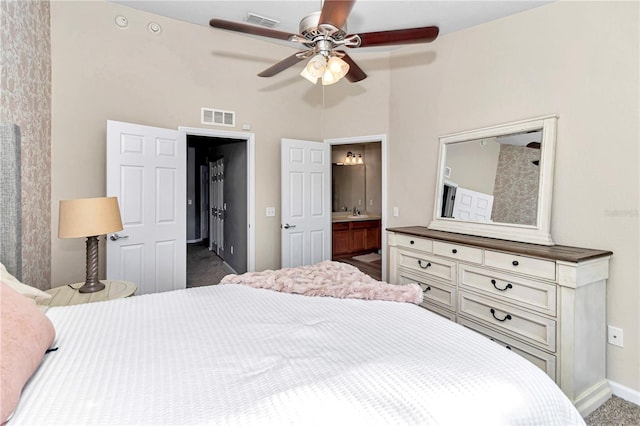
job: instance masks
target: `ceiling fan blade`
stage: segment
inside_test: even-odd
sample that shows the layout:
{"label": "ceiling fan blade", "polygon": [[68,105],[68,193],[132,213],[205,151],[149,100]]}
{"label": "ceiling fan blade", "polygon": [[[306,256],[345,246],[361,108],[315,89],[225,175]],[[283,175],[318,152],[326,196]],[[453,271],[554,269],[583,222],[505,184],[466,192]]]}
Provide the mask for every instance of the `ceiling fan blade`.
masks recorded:
{"label": "ceiling fan blade", "polygon": [[329,33],[332,33],[343,28],[352,9],[355,3],[355,0],[325,0],[318,23],[318,28]]}
{"label": "ceiling fan blade", "polygon": [[304,55],[300,55],[306,51],[301,51],[294,54],[290,56],[259,73],[258,76],[263,77],[270,77],[275,75],[296,64],[301,60],[304,59]]}
{"label": "ceiling fan blade", "polygon": [[429,27],[423,27],[397,30],[374,32],[364,33],[358,34],[361,40],[359,47],[382,46],[407,44],[418,43],[426,43],[431,42],[436,39],[439,33],[439,28],[435,26],[431,26]]}
{"label": "ceiling fan blade", "polygon": [[209,21],[210,26],[215,28],[239,32],[254,35],[284,40],[289,40],[289,38],[295,35],[281,31],[271,29],[242,23],[213,18]]}
{"label": "ceiling fan blade", "polygon": [[345,77],[351,82],[358,82],[366,78],[367,74],[356,64],[350,56],[345,53],[342,58],[349,66],[349,70]]}

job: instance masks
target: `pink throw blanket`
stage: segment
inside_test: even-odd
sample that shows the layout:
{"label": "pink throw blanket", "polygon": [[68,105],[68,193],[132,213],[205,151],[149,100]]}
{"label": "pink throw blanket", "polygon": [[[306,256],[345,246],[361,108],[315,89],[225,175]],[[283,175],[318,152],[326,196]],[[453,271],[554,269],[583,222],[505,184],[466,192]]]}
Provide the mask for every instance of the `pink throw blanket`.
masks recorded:
{"label": "pink throw blanket", "polygon": [[259,272],[250,272],[240,275],[232,274],[225,276],[219,284],[244,284],[252,287],[311,296],[328,296],[338,298],[348,298],[371,299],[414,303],[419,305],[423,299],[423,292],[418,284],[395,285],[378,281],[365,274],[352,265],[339,262],[325,261],[312,265]]}

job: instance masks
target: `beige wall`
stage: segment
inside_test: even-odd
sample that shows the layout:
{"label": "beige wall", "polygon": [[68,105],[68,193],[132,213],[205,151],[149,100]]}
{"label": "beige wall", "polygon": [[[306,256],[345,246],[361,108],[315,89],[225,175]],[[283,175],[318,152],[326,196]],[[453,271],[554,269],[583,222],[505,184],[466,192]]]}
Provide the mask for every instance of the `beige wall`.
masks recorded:
{"label": "beige wall", "polygon": [[[200,107],[210,107],[236,111],[237,131],[243,123],[251,124],[256,146],[256,270],[277,268],[280,264],[280,137],[316,140],[325,139],[325,129],[339,137],[386,132],[388,120],[388,54],[367,56],[362,65],[371,66],[370,78],[359,84],[351,84],[344,80],[332,86],[312,85],[298,75],[299,67],[285,71],[277,77],[266,79],[256,77],[257,73],[292,53],[291,48],[253,38],[164,18],[107,2],[73,2],[53,1],[51,5],[51,37],[53,72],[51,211],[52,286],[84,280],[84,242],[79,240],[61,240],[57,238],[58,203],[60,199],[99,196],[105,194],[105,122],[109,119],[175,129],[179,126],[212,127],[200,124]],[[116,26],[113,18],[119,14],[126,15],[130,25],[124,30]],[[163,26],[160,35],[151,34],[146,28],[151,20]],[[276,206],[276,217],[265,217],[264,212],[267,206]],[[373,104],[377,105],[366,117],[358,112]],[[104,246],[101,246],[101,271],[104,276]]]}
{"label": "beige wall", "polygon": [[[640,390],[640,352],[639,213],[639,50],[639,4],[635,2],[556,2],[511,17],[441,37],[429,46],[407,48],[392,54],[389,161],[389,208],[399,206],[400,217],[389,216],[389,225],[428,225],[432,217],[439,135],[553,113],[559,114],[552,224],[552,236],[557,244],[613,250],[608,289],[608,323],[624,329],[624,349],[608,345],[607,377],[636,391]],[[424,59],[420,64],[411,54]],[[409,192],[405,188],[421,188]]]}
{"label": "beige wall", "polygon": [[22,252],[23,266],[22,281],[42,289],[48,289],[51,277],[50,260],[50,189],[51,169],[50,158],[51,136],[51,71],[49,29],[50,8],[48,1],[29,2],[12,0],[1,0],[0,5],[0,43],[1,48],[0,103],[0,121],[20,125],[21,138],[22,210]]}

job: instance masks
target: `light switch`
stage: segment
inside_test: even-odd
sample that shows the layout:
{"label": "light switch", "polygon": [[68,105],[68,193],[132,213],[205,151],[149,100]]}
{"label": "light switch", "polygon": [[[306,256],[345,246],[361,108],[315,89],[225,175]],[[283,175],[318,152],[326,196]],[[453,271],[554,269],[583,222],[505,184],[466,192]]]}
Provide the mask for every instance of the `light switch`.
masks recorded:
{"label": "light switch", "polygon": [[394,217],[398,217],[399,215],[399,208],[397,207],[393,207],[393,215]]}

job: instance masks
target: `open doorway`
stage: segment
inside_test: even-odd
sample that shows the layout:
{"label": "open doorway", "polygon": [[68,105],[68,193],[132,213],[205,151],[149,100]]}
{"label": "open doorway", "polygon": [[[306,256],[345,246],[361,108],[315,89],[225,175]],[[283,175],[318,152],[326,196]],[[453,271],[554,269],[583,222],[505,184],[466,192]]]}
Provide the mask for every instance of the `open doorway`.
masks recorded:
{"label": "open doorway", "polygon": [[372,136],[327,140],[331,147],[332,171],[332,197],[331,201],[332,217],[332,259],[350,264],[357,267],[363,272],[378,280],[386,280],[386,235],[384,231],[386,224],[385,216],[386,206],[386,178],[385,169],[386,135]]}
{"label": "open doorway", "polygon": [[249,140],[243,139],[186,134],[187,149],[187,287],[194,287],[219,283],[222,277],[231,273],[243,273],[250,270],[250,249],[249,202],[251,198],[249,194]]}

